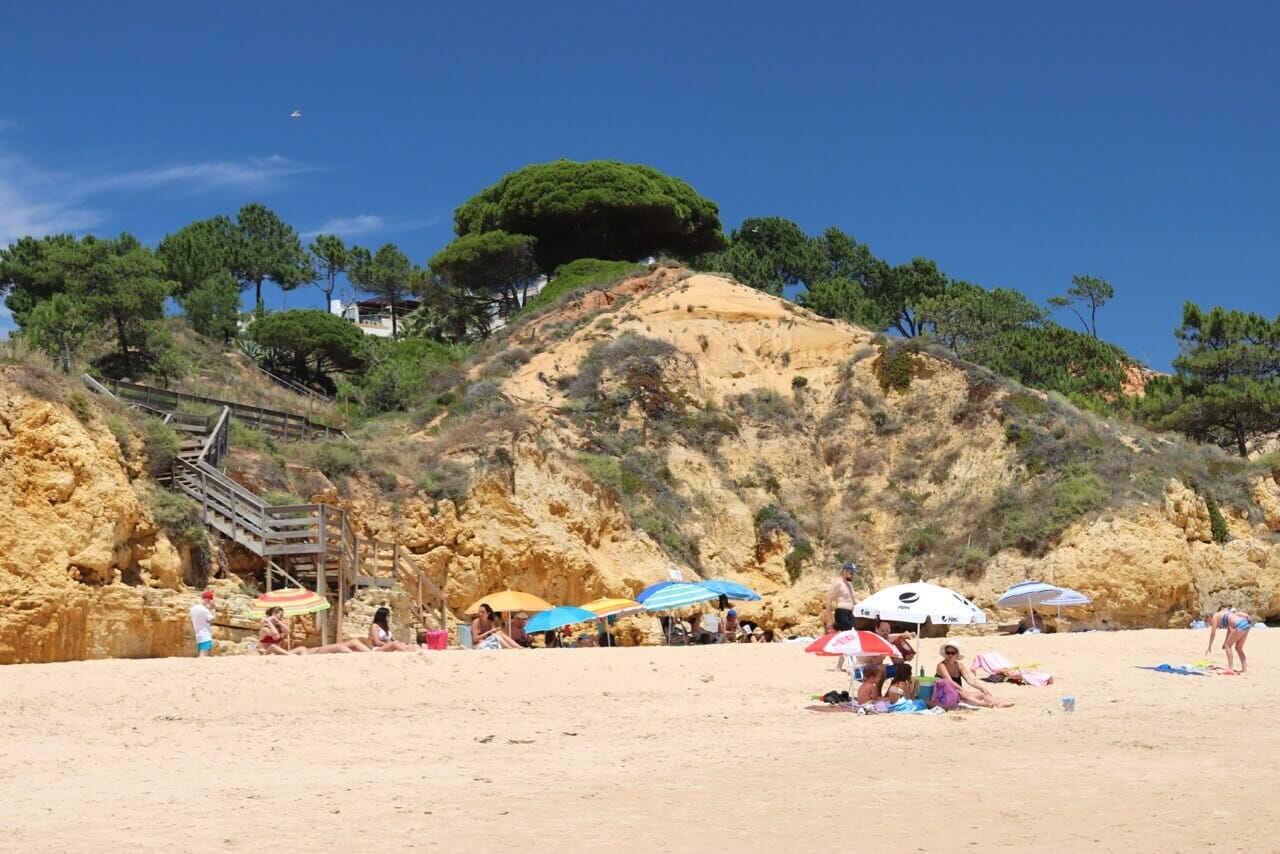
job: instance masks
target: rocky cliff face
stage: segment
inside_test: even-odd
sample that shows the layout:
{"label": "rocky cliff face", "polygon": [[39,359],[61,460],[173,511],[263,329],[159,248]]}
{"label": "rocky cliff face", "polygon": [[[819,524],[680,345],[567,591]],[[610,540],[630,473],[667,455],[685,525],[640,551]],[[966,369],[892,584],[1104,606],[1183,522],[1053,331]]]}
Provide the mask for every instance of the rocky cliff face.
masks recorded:
{"label": "rocky cliff face", "polygon": [[[871,588],[922,577],[954,588],[989,609],[1001,590],[1030,576],[1069,585],[1095,598],[1096,606],[1074,614],[1078,622],[1111,627],[1186,625],[1199,610],[1227,602],[1261,616],[1280,616],[1280,488],[1272,477],[1253,477],[1238,496],[1219,495],[1230,539],[1214,544],[1209,509],[1200,494],[1156,464],[1161,443],[1052,409],[1042,396],[1007,387],[971,367],[926,352],[891,354],[866,331],[811,315],[798,307],[719,278],[663,268],[609,290],[592,292],[520,327],[473,370],[466,406],[395,442],[414,444],[433,468],[470,473],[459,501],[385,495],[372,477],[355,476],[339,489],[301,469],[290,476],[290,487],[349,509],[363,534],[399,542],[414,552],[426,577],[444,585],[455,615],[485,593],[506,588],[531,590],[554,602],[577,603],[600,596],[633,594],[677,565],[687,576],[730,578],[757,588],[765,600],[742,608],[744,615],[785,631],[817,631],[824,589],[841,559],[857,559]],[[65,406],[24,392],[7,367],[0,380],[0,563],[0,663],[108,656],[190,654],[183,560],[149,518],[146,491],[98,415],[81,424]],[[1007,497],[1060,458],[1106,446],[1118,476],[1135,485],[1134,498],[1081,512],[1042,552],[995,546],[989,530],[1018,509]],[[635,618],[619,629],[631,641],[655,640],[656,620]],[[347,633],[363,635],[365,612],[353,605]],[[1037,418],[1044,442],[1028,454],[1029,424]],[[232,475],[254,485],[265,476],[248,466]],[[997,622],[1017,620],[1017,612],[990,611]]]}
{"label": "rocky cliff face", "polygon": [[96,415],[87,423],[80,423],[65,406],[33,397],[14,382],[17,367],[0,368],[0,530],[0,663],[67,660],[98,657],[141,657],[174,654],[183,649],[188,599],[181,597],[183,561],[177,550],[156,530],[115,439]]}
{"label": "rocky cliff face", "polygon": [[[1226,601],[1260,615],[1280,615],[1280,553],[1268,532],[1280,522],[1280,493],[1269,479],[1251,484],[1252,510],[1226,508],[1232,540],[1214,545],[1204,499],[1174,479],[1165,484],[1163,502],[1133,502],[1087,515],[1066,530],[1046,554],[1030,557],[1013,548],[974,557],[967,548],[1006,486],[1031,476],[1010,438],[1009,392],[928,353],[911,355],[913,380],[902,392],[882,388],[879,350],[868,332],[813,316],[795,306],[718,278],[662,269],[603,293],[593,293],[519,330],[509,343],[534,354],[500,385],[515,411],[499,419],[474,418],[452,428],[447,420],[417,437],[440,455],[482,473],[464,502],[413,500],[392,510],[368,484],[348,500],[371,534],[398,540],[420,555],[425,571],[437,581],[447,578],[450,606],[460,610],[486,592],[507,587],[535,591],[554,602],[579,602],[602,595],[631,595],[678,564],[688,576],[731,578],[749,584],[766,597],[743,613],[784,630],[816,631],[826,584],[838,559],[857,558],[875,588],[925,575],[990,607],[1003,588],[1031,577],[1050,579],[1093,596],[1097,607],[1073,613],[1077,622],[1110,627],[1183,626],[1202,608]],[[608,345],[630,335],[671,345],[659,360],[662,385],[703,415],[693,431],[661,427],[643,411],[647,401],[634,393],[614,422],[602,426],[589,410],[626,397],[621,364],[591,367]],[[656,499],[642,500],[645,472],[626,473],[637,462],[651,467],[678,497],[679,542],[653,517]],[[602,396],[586,401],[572,394],[585,371],[599,371]],[[1130,450],[1135,479],[1149,450],[1124,435],[1112,442]],[[912,557],[915,550],[944,549],[941,572]],[[780,510],[794,525],[761,524],[766,507]],[[654,620],[638,621],[628,632],[638,639],[652,633]],[[1017,392],[1019,407],[1040,406],[1026,392]],[[620,463],[622,475],[600,462],[601,452]],[[992,612],[997,621],[1017,620],[1017,612]],[[813,553],[794,560],[801,539]],[[502,466],[493,464],[495,447],[502,447]]]}

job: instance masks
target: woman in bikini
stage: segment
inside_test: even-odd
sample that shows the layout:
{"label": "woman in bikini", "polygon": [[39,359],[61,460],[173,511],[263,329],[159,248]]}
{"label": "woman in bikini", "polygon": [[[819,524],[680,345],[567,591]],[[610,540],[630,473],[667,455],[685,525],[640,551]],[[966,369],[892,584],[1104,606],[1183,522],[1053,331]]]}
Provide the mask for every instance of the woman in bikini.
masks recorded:
{"label": "woman in bikini", "polygon": [[479,608],[479,612],[472,622],[472,635],[474,648],[479,650],[496,649],[524,649],[504,633],[494,622],[494,612],[488,604],[482,603]]}
{"label": "woman in bikini", "polygon": [[284,645],[289,635],[289,629],[284,618],[282,607],[275,606],[268,609],[260,626],[257,648],[258,654],[283,655],[290,654]]}
{"label": "woman in bikini", "polygon": [[1224,630],[1225,635],[1223,649],[1226,654],[1228,669],[1235,670],[1233,652],[1239,655],[1240,667],[1237,672],[1243,675],[1246,671],[1247,661],[1243,647],[1249,631],[1255,621],[1249,614],[1229,608],[1224,608],[1205,617],[1211,632],[1205,654],[1210,654],[1218,628]]}
{"label": "woman in bikini", "polygon": [[399,641],[394,640],[389,625],[390,610],[386,607],[379,607],[376,612],[369,629],[368,642],[374,651],[388,652],[399,651],[414,651],[414,647]]}
{"label": "woman in bikini", "polygon": [[936,678],[948,679],[955,683],[962,702],[984,707],[1013,707],[1013,702],[999,700],[979,682],[963,659],[956,645],[951,643],[945,643],[940,651],[943,656],[935,671]]}

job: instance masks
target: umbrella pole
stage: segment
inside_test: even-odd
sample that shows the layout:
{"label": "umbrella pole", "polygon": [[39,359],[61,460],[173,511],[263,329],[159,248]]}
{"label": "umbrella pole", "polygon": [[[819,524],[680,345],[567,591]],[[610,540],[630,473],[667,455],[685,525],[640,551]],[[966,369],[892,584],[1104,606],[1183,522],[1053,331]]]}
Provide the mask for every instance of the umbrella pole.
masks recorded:
{"label": "umbrella pole", "polygon": [[925,673],[923,666],[923,647],[921,631],[922,631],[922,623],[917,623],[917,630],[916,635],[917,645],[916,657],[920,677],[924,677]]}

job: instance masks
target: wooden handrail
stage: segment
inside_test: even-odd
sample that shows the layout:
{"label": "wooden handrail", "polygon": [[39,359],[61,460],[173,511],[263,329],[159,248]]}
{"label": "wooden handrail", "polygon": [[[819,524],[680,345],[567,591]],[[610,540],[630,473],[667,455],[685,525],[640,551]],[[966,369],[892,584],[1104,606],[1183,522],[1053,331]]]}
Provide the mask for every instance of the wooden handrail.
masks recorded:
{"label": "wooden handrail", "polygon": [[[92,390],[166,417],[179,429],[203,433],[204,439],[195,458],[174,457],[170,472],[170,485],[200,503],[205,524],[266,559],[269,573],[277,571],[301,587],[300,582],[271,559],[276,556],[316,556],[318,592],[327,593],[325,558],[336,557],[339,576],[337,594],[341,619],[347,586],[357,588],[360,578],[388,578],[406,588],[421,620],[427,611],[424,592],[439,601],[441,624],[447,622],[447,604],[442,590],[422,570],[406,550],[394,542],[358,538],[345,511],[325,504],[272,505],[226,475],[214,465],[228,453],[229,419],[245,417],[237,409],[261,416],[284,417],[286,434],[291,420],[300,434],[308,429],[342,433],[324,425],[315,425],[305,417],[114,380],[115,392],[85,374],[85,384]],[[183,399],[222,406],[216,416],[177,412],[176,406]],[[172,401],[174,408],[166,410],[154,405]]]}

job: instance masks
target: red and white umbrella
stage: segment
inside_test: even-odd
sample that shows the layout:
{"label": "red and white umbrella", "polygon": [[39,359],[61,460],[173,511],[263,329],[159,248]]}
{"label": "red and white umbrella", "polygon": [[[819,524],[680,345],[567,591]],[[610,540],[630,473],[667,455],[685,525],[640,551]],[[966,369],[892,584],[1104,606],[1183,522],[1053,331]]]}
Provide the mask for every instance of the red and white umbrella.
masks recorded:
{"label": "red and white umbrella", "polygon": [[901,657],[901,651],[887,640],[874,632],[859,630],[847,630],[827,634],[806,646],[805,651],[819,655],[833,656],[844,655],[875,657]]}

